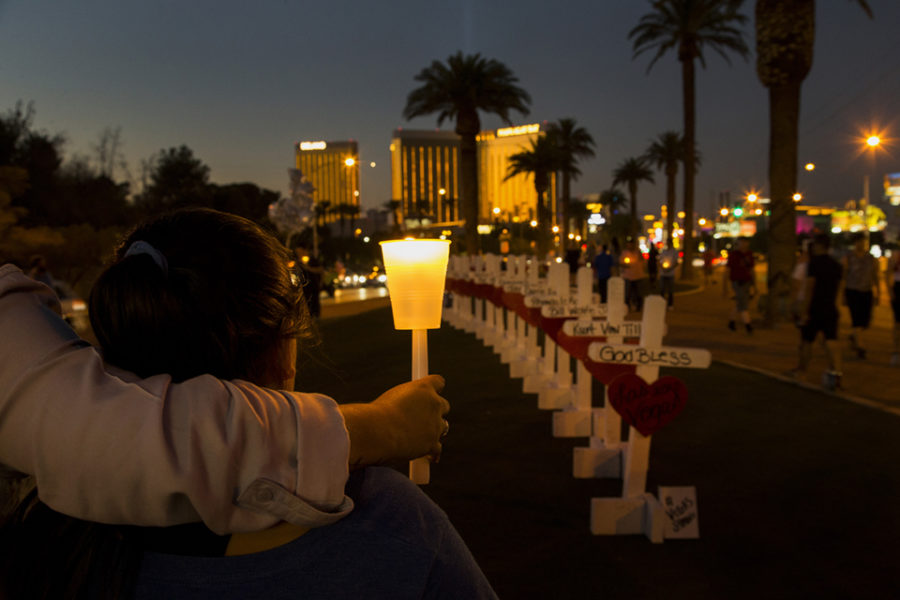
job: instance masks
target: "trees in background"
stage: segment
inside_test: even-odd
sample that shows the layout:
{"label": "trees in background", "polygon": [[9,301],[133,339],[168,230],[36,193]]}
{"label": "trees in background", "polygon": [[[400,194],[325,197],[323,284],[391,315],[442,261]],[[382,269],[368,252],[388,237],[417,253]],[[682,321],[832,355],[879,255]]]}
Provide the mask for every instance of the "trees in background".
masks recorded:
{"label": "trees in background", "polygon": [[560,163],[559,170],[562,176],[561,221],[560,235],[562,240],[568,240],[568,228],[570,215],[570,182],[577,179],[582,173],[577,165],[579,158],[594,156],[594,140],[587,130],[578,126],[574,118],[562,118],[548,126],[546,134],[552,139],[558,150]]}
{"label": "trees in background", "polygon": [[537,255],[542,258],[549,251],[551,212],[545,200],[545,194],[549,186],[550,174],[559,169],[561,163],[559,150],[555,143],[550,137],[545,135],[533,139],[530,148],[509,156],[509,164],[505,180],[520,174],[528,174],[533,176],[534,184],[537,195],[536,208],[538,237],[537,242]]}
{"label": "trees in background", "polygon": [[621,184],[626,185],[629,191],[630,207],[630,214],[632,222],[632,234],[636,233],[640,225],[637,214],[637,197],[638,185],[642,181],[654,182],[652,170],[647,165],[644,157],[630,157],[625,159],[614,169],[612,185],[615,186]]}
{"label": "trees in background", "polygon": [[482,58],[479,53],[464,55],[461,51],[449,57],[445,63],[436,60],[414,77],[421,85],[409,93],[403,115],[407,119],[437,113],[438,126],[448,119],[455,119],[455,131],[460,137],[460,160],[459,165],[461,217],[465,220],[466,251],[470,254],[477,254],[479,250],[477,227],[479,212],[476,151],[476,137],[481,128],[479,111],[498,115],[504,123],[511,125],[510,112],[515,111],[527,116],[530,95],[516,84],[518,80],[509,68],[498,60]]}
{"label": "trees in background", "polygon": [[[797,169],[798,131],[801,87],[812,66],[815,35],[815,0],[757,0],[755,8],[756,25],[757,75],[768,91],[769,103],[769,158],[768,169],[770,200],[770,216],[768,226],[768,260],[767,283],[770,299],[766,304],[766,317],[769,322],[775,321],[777,308],[787,306],[791,288],[791,278],[797,245],[794,201],[792,197],[797,190]],[[871,9],[864,0],[854,0],[871,18]]]}
{"label": "trees in background", "polygon": [[[629,32],[628,37],[633,40],[634,58],[652,49],[655,53],[647,69],[649,71],[661,56],[673,50],[681,63],[684,122],[683,140],[685,149],[684,156],[684,181],[685,239],[693,240],[694,216],[695,142],[696,117],[695,112],[695,60],[699,59],[701,66],[705,66],[704,47],[709,47],[730,63],[728,51],[746,57],[748,50],[739,27],[745,23],[746,17],[738,12],[743,0],[656,0],[652,5],[652,11],[643,16],[638,24]],[[682,263],[682,277],[692,278],[693,244],[687,243],[684,248],[684,259]]]}

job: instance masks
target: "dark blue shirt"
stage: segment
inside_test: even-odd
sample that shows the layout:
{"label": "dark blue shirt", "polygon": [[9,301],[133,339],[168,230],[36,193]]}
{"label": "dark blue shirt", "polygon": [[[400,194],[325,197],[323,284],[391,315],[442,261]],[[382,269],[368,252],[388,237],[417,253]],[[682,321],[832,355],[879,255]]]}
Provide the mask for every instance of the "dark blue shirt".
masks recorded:
{"label": "dark blue shirt", "polygon": [[599,254],[594,258],[593,264],[593,268],[598,279],[607,279],[611,277],[611,271],[613,263],[613,256],[606,252]]}

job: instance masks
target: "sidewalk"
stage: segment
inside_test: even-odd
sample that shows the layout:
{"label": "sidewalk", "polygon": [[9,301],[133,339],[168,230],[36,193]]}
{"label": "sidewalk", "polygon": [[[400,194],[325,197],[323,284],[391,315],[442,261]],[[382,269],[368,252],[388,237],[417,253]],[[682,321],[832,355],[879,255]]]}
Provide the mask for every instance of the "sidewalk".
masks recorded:
{"label": "sidewalk", "polygon": [[[668,313],[668,331],[665,340],[668,345],[703,347],[710,350],[714,361],[761,371],[786,381],[792,381],[785,373],[796,366],[800,333],[792,323],[780,323],[770,330],[757,326],[761,315],[755,311],[750,314],[757,322],[753,334],[749,335],[740,328],[735,333],[727,328],[733,306],[731,290],[725,297],[722,292],[723,269],[718,269],[708,286],[676,296],[674,309]],[[867,360],[858,360],[849,348],[849,315],[845,307],[841,307],[839,334],[843,350],[843,391],[836,394],[846,399],[889,411],[900,415],[900,367],[890,365],[893,316],[884,293],[881,302],[874,310],[873,323],[864,340],[868,353]],[[794,382],[821,390],[821,375],[828,367],[821,341],[817,339],[806,381]],[[758,281],[764,281],[764,273],[757,273]]]}

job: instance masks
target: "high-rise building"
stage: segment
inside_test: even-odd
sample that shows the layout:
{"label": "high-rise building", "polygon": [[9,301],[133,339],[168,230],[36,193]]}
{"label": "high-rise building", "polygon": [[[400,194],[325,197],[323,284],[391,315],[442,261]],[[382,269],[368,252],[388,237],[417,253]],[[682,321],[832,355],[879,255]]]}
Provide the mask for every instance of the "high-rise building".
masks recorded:
{"label": "high-rise building", "polygon": [[[516,221],[525,222],[537,218],[537,195],[534,185],[534,176],[522,173],[506,180],[510,163],[509,156],[530,149],[533,141],[544,134],[541,124],[529,124],[481,132],[477,137],[479,199],[480,203],[479,222],[490,222],[498,219],[505,222]],[[544,199],[547,204],[553,220],[551,226],[556,224],[557,212],[556,178],[554,173],[550,173],[550,184]]]}
{"label": "high-rise building", "polygon": [[[453,132],[443,131],[396,129],[393,134],[391,148],[392,199],[401,203],[401,213],[404,219],[415,219],[426,216],[436,225],[460,224],[462,218],[459,211],[459,136]],[[540,123],[481,132],[477,137],[479,204],[479,223],[512,222],[527,222],[536,218],[536,194],[533,175],[521,174],[506,180],[510,155],[529,149],[532,141],[543,134]],[[555,225],[557,209],[556,178],[551,173],[550,186],[545,196]]]}
{"label": "high-rise building", "polygon": [[358,145],[356,141],[303,141],[295,144],[295,165],[312,184],[316,188],[312,195],[320,215],[319,223],[331,223],[339,220],[341,207],[350,206],[359,211],[359,172]]}
{"label": "high-rise building", "polygon": [[393,133],[390,147],[391,155],[391,199],[401,203],[400,210],[404,219],[427,217],[431,222],[446,224],[459,220],[458,190],[459,136],[452,132],[444,131],[412,130],[397,129]]}

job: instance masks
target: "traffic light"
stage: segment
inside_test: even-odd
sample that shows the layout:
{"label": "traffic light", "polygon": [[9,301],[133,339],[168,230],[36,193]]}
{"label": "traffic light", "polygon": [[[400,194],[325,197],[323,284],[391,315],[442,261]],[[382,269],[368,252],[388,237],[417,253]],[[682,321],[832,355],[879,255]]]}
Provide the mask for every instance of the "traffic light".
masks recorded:
{"label": "traffic light", "polygon": [[742,207],[736,207],[733,209],[733,213],[734,217],[738,218],[742,216],[744,211]]}

